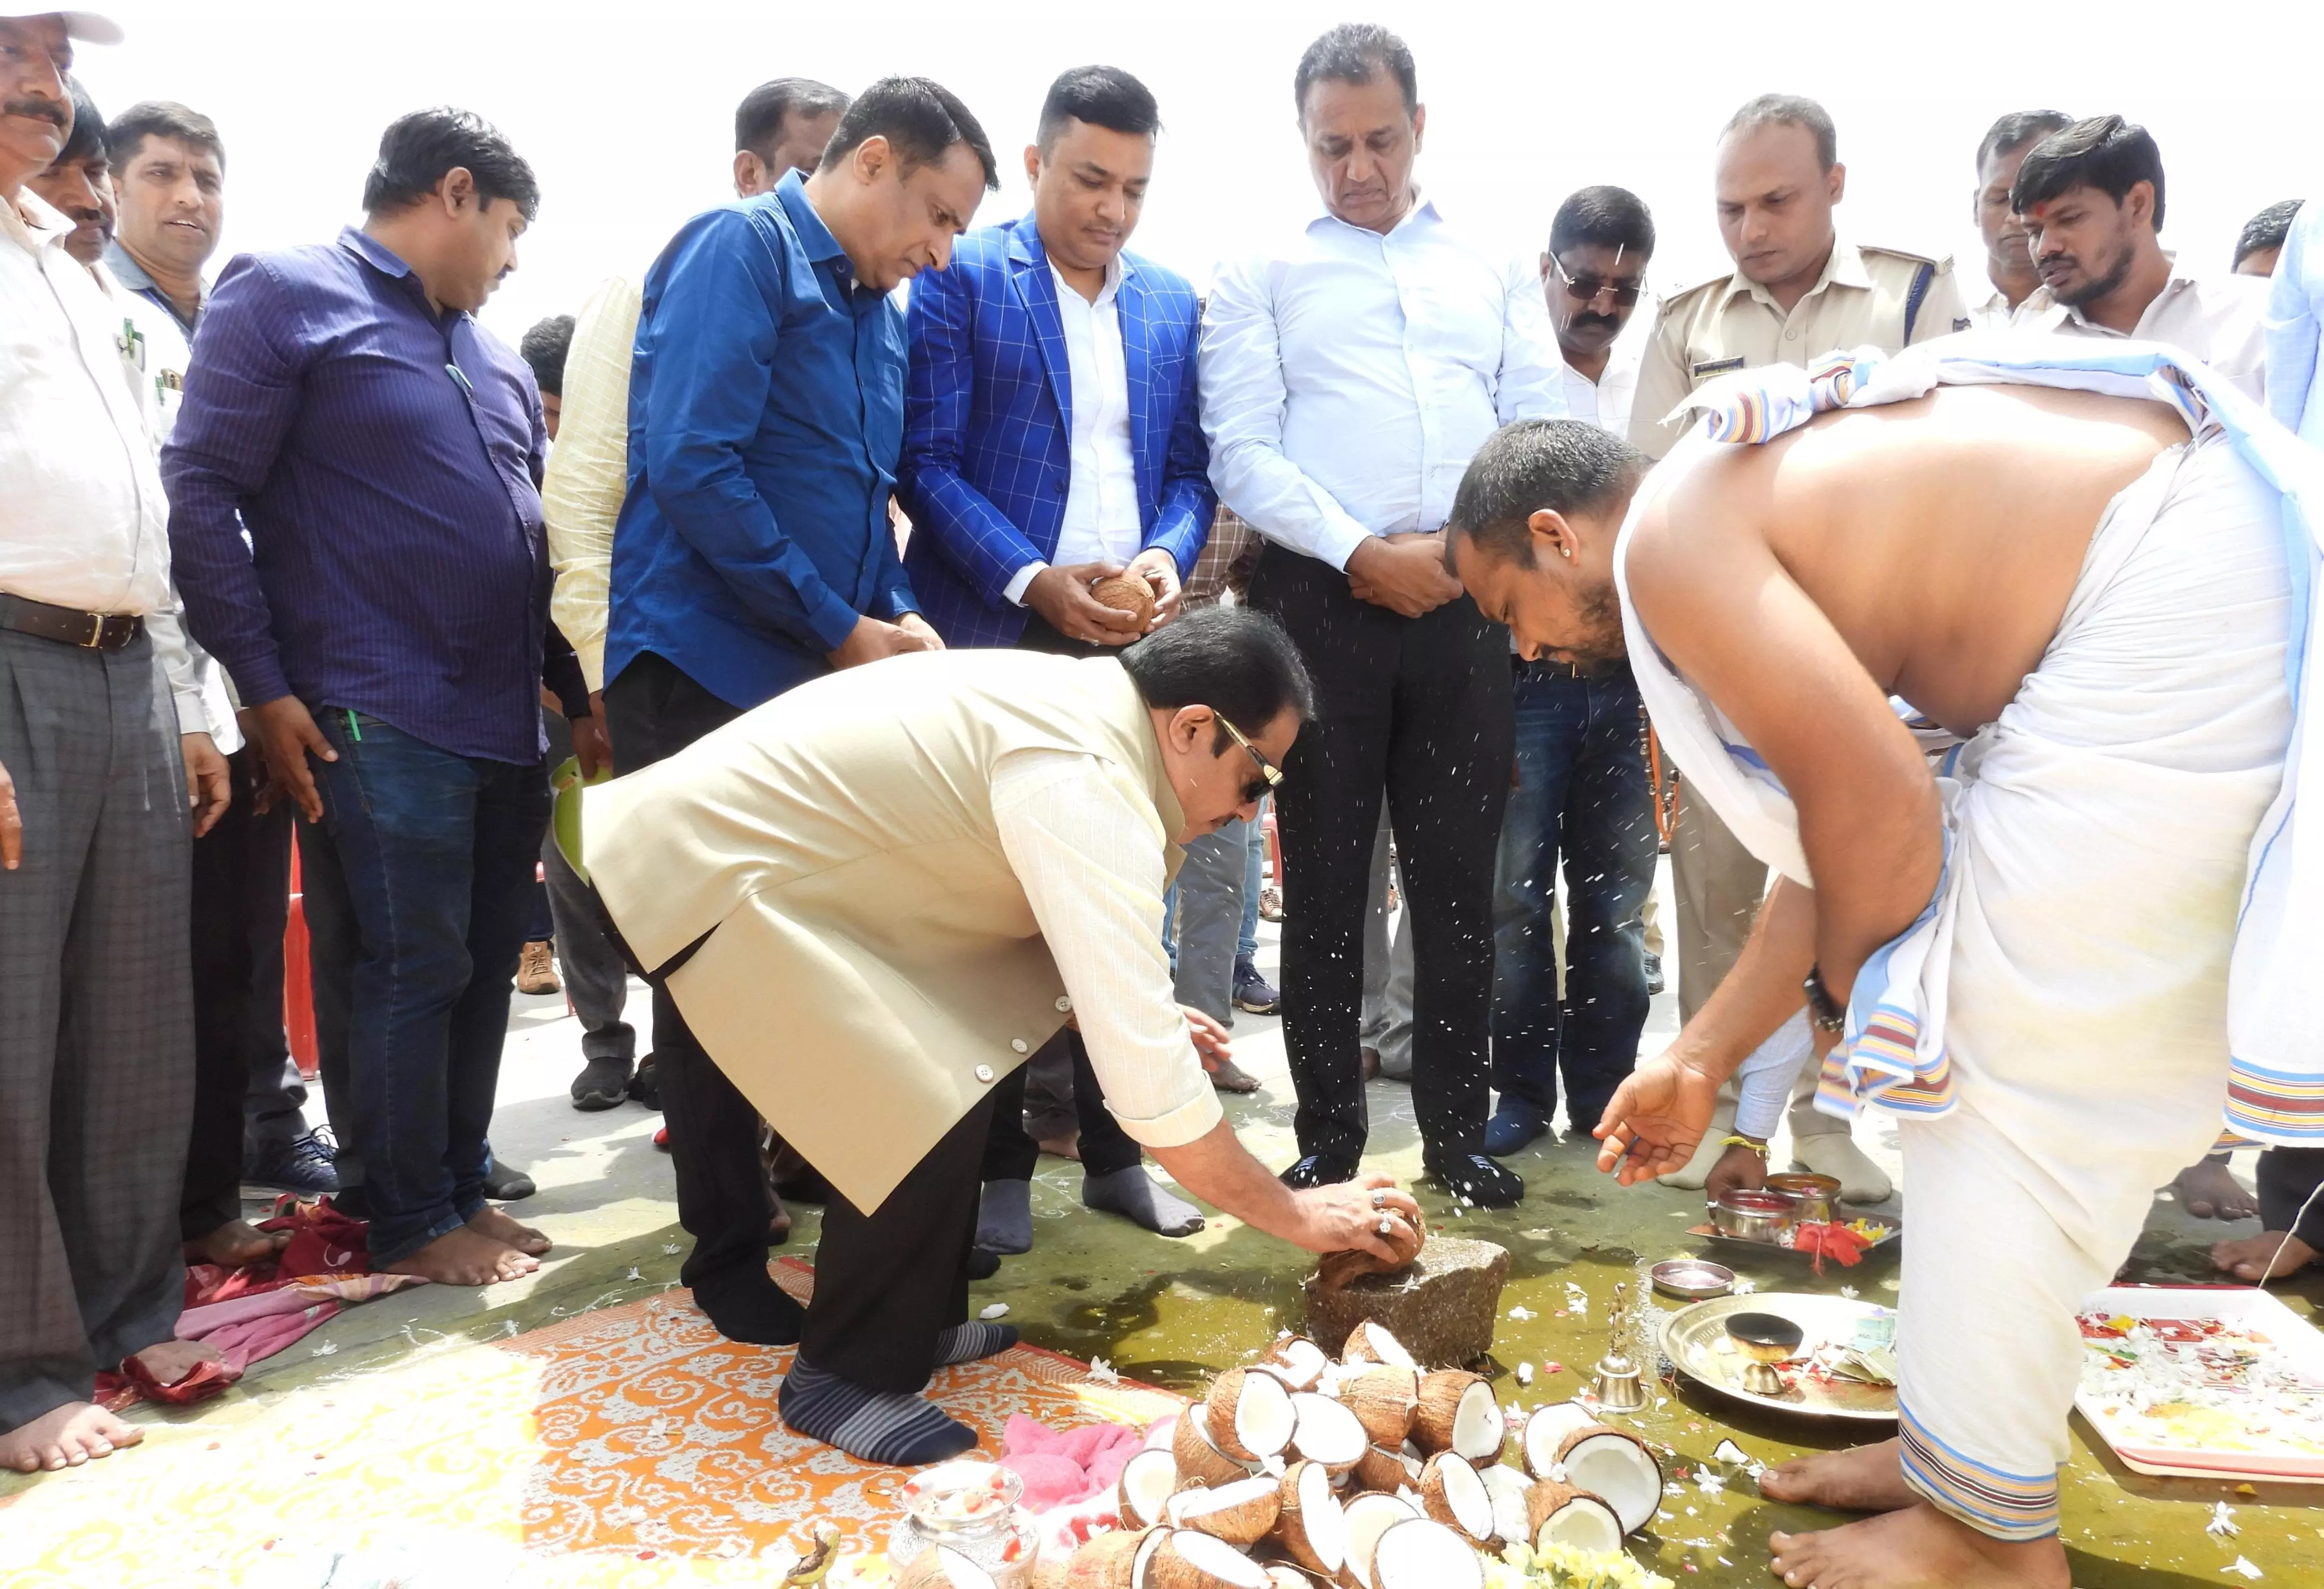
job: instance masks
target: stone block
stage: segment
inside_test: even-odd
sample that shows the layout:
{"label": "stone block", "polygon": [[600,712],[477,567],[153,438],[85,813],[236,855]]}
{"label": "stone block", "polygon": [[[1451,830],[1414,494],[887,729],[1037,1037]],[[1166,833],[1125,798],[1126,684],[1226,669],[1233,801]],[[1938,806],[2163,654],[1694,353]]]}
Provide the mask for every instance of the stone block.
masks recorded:
{"label": "stone block", "polygon": [[1392,1274],[1368,1274],[1342,1286],[1330,1285],[1318,1274],[1306,1281],[1307,1334],[1326,1352],[1337,1356],[1357,1323],[1372,1320],[1388,1331],[1426,1368],[1463,1366],[1490,1351],[1510,1261],[1508,1251],[1495,1243],[1441,1236],[1432,1237],[1409,1268]]}

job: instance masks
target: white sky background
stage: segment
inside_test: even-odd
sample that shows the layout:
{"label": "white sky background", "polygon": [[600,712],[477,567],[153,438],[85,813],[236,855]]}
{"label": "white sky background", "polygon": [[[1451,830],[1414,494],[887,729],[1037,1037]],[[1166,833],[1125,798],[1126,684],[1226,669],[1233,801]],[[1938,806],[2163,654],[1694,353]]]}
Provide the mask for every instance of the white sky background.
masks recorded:
{"label": "white sky background", "polygon": [[213,271],[235,252],[326,240],[353,219],[381,130],[399,113],[433,103],[460,104],[498,123],[540,173],[541,214],[484,319],[512,343],[536,317],[575,309],[604,274],[642,267],[686,216],[731,197],[732,109],[751,86],[780,74],[816,77],[852,91],[890,71],[932,75],[966,100],[1002,155],[1003,184],[976,217],[990,224],[1030,207],[1019,162],[1047,82],[1064,68],[1101,60],[1134,71],[1157,93],[1166,126],[1150,198],[1132,247],[1205,283],[1214,263],[1313,214],[1317,203],[1294,124],[1290,76],[1305,42],[1336,21],[1374,20],[1399,31],[1415,51],[1429,124],[1418,175],[1446,214],[1509,250],[1538,251],[1557,202],[1576,186],[1609,181],[1634,188],[1653,207],[1662,243],[1649,285],[1670,291],[1727,270],[1711,203],[1711,146],[1733,107],[1761,91],[1804,92],[1833,112],[1849,180],[1840,222],[1858,240],[1954,255],[1969,302],[1987,294],[1969,207],[1975,142],[1996,115],[2024,107],[2126,115],[2153,131],[2167,166],[2166,243],[2200,271],[2226,272],[2240,225],[2264,205],[2324,187],[2312,102],[2324,22],[2318,0],[2115,1],[2060,8],[1991,0],[1920,5],[1834,0],[1787,8],[1700,0],[1580,0],[1562,5],[1378,0],[1350,5],[1221,0],[1105,7],[945,4],[491,3],[406,7],[270,0],[89,0],[129,28],[127,45],[81,48],[80,76],[108,115],[143,96],[178,98],[215,117],[229,147],[226,230]]}

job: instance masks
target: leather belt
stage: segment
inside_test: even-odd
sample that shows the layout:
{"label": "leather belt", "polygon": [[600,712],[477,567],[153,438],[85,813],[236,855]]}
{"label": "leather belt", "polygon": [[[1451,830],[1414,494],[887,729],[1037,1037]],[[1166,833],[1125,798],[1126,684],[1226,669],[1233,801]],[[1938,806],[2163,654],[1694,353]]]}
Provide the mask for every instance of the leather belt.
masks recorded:
{"label": "leather belt", "polygon": [[1623,665],[1619,660],[1582,664],[1561,661],[1545,657],[1529,662],[1520,657],[1515,659],[1518,672],[1531,669],[1552,677],[1579,679],[1592,679],[1610,676],[1618,673]]}
{"label": "leather belt", "polygon": [[78,648],[111,651],[122,650],[144,632],[145,620],[142,616],[96,613],[41,602],[11,594],[0,593],[0,628]]}

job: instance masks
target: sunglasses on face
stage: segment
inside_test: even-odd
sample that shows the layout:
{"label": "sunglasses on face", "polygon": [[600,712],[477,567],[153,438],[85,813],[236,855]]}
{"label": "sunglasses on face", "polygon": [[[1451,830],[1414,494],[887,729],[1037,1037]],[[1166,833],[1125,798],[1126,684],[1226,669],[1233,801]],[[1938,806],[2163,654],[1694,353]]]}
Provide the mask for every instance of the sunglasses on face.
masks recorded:
{"label": "sunglasses on face", "polygon": [[1561,261],[1552,254],[1553,267],[1569,296],[1577,301],[1586,303],[1595,299],[1601,293],[1610,294],[1612,302],[1620,307],[1636,306],[1644,290],[1642,280],[1618,281],[1591,273],[1577,275],[1569,272]]}
{"label": "sunglasses on face", "polygon": [[1230,721],[1222,715],[1215,720],[1246,753],[1257,767],[1259,776],[1243,786],[1240,804],[1255,804],[1281,784],[1285,776],[1281,769],[1270,761]]}

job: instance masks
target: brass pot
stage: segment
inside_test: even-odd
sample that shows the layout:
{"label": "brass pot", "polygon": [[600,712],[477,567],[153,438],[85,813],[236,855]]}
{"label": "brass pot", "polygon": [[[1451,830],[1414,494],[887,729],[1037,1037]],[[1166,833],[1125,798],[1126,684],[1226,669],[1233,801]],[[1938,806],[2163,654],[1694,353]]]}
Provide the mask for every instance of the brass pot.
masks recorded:
{"label": "brass pot", "polygon": [[1841,1184],[1837,1178],[1804,1172],[1791,1172],[1766,1176],[1764,1185],[1765,1190],[1792,1199],[1794,1208],[1794,1223],[1798,1224],[1829,1223],[1834,1219]]}

